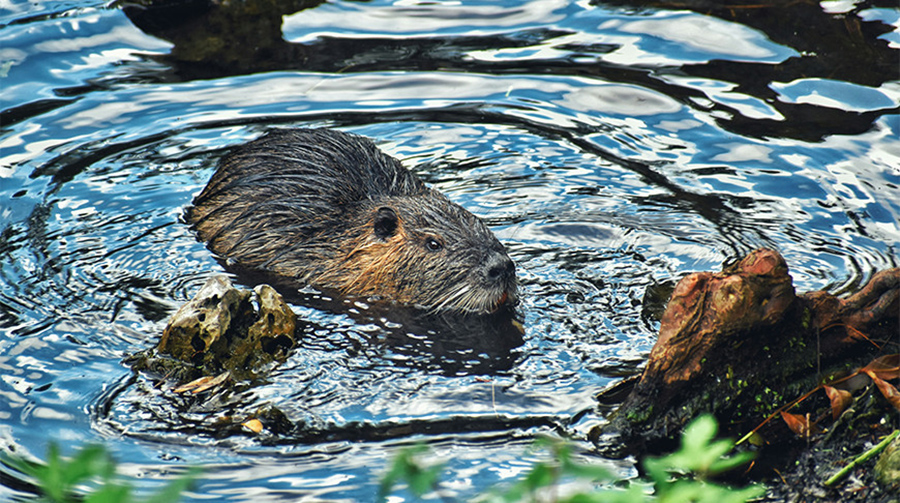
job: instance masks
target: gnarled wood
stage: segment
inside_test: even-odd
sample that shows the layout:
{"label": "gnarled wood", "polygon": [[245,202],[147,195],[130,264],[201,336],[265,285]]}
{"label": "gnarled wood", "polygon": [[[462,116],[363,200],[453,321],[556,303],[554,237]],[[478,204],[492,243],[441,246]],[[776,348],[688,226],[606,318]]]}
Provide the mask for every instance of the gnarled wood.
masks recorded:
{"label": "gnarled wood", "polygon": [[837,374],[885,352],[896,352],[897,336],[900,325],[900,269],[881,270],[860,292],[843,299],[821,291],[796,296],[784,259],[776,251],[760,249],[719,273],[702,272],[689,275],[678,283],[662,317],[659,337],[641,377],[606,429],[624,437],[622,443],[631,453],[652,449],[654,443],[669,438],[693,417],[703,412],[713,412],[730,435],[749,431],[776,408],[814,388],[824,376]]}

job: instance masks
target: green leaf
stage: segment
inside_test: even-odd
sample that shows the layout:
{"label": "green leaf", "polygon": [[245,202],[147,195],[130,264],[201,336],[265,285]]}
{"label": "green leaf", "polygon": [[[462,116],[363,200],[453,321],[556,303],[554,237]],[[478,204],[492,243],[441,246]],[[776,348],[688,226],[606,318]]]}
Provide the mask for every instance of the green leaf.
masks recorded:
{"label": "green leaf", "polygon": [[521,479],[504,493],[502,495],[501,500],[509,503],[516,502],[523,500],[526,495],[533,495],[537,490],[554,484],[558,477],[557,470],[544,463],[536,463],[524,478]]}
{"label": "green leaf", "polygon": [[199,475],[201,474],[202,470],[198,468],[190,468],[184,475],[172,481],[166,486],[158,492],[144,500],[143,503],[170,503],[181,499],[183,492],[187,491]]}
{"label": "green leaf", "polygon": [[609,470],[602,466],[578,463],[571,462],[563,466],[562,471],[565,475],[570,475],[579,478],[595,481],[606,481],[613,480],[613,476]]}
{"label": "green leaf", "polygon": [[428,491],[432,490],[436,487],[438,476],[443,467],[441,466],[433,466],[428,468],[421,468],[410,474],[407,479],[411,492],[418,497],[424,496]]}
{"label": "green leaf", "polygon": [[544,463],[537,463],[534,467],[523,480],[523,485],[528,491],[533,492],[541,488],[543,488],[553,484],[558,479],[558,473],[556,469]]}
{"label": "green leaf", "polygon": [[408,485],[411,492],[419,498],[436,486],[438,475],[443,468],[442,464],[424,468],[415,457],[428,450],[427,446],[420,444],[400,451],[387,474],[382,478],[377,496],[377,502],[385,501],[396,483],[404,480]]}
{"label": "green leaf", "polygon": [[[59,447],[54,443],[48,445],[46,464],[27,461],[18,457],[0,453],[0,462],[34,479],[44,497],[42,501],[53,503],[124,503],[132,502],[130,485],[116,481],[116,464],[105,448],[100,445],[87,445],[80,448],[68,461],[62,458]],[[183,492],[200,471],[192,468],[185,476],[173,481],[160,492],[146,500],[145,503],[171,503],[178,500]],[[81,497],[76,486],[99,478],[100,485]]]}
{"label": "green leaf", "polygon": [[69,501],[67,496],[69,489],[64,473],[64,463],[60,456],[58,447],[55,443],[51,443],[48,447],[48,457],[46,466],[37,468],[35,475],[39,482],[40,489],[52,502],[64,503]]}
{"label": "green leaf", "polygon": [[687,474],[692,472],[696,477],[705,478],[729,470],[744,464],[754,456],[751,452],[740,453],[732,457],[724,456],[734,449],[734,444],[729,440],[713,441],[717,431],[716,420],[710,415],[704,415],[697,418],[686,427],[682,437],[681,448],[677,451],[668,455],[657,458],[646,458],[643,465],[658,489],[668,483],[671,473]]}
{"label": "green leaf", "polygon": [[740,452],[731,457],[718,459],[709,467],[708,472],[710,475],[714,475],[725,472],[746,464],[754,458],[755,454],[752,452]]}
{"label": "green leaf", "polygon": [[[765,487],[753,486],[736,489],[707,482],[702,479],[708,475],[724,471],[745,463],[752,457],[752,453],[743,453],[730,457],[724,456],[734,448],[729,440],[714,441],[717,430],[715,419],[707,415],[697,419],[686,428],[678,451],[659,458],[645,458],[644,465],[656,494],[651,497],[648,482],[640,480],[629,482],[624,490],[617,487],[597,488],[592,491],[566,495],[555,501],[562,503],[641,503],[649,501],[660,503],[744,503],[765,493]],[[561,479],[573,478],[579,483],[615,480],[604,467],[579,462],[573,459],[571,446],[557,439],[543,438],[535,444],[552,450],[554,461],[546,463],[536,463],[528,473],[505,491],[494,490],[489,494],[481,496],[478,501],[516,503],[534,501],[540,490],[559,484]],[[435,488],[441,467],[424,467],[414,459],[414,455],[427,449],[423,445],[400,453],[383,479],[378,499],[383,502],[395,482],[406,480],[412,492],[420,496]]]}
{"label": "green leaf", "polygon": [[127,503],[130,499],[130,487],[124,485],[113,483],[109,483],[93,491],[84,498],[84,503]]}
{"label": "green leaf", "polygon": [[749,500],[765,494],[765,488],[760,486],[750,486],[740,489],[735,489],[725,486],[698,481],[688,480],[680,480],[672,484],[671,490],[664,495],[660,495],[658,503],[744,503]]}
{"label": "green leaf", "polygon": [[709,414],[703,414],[689,423],[685,429],[682,436],[682,449],[688,451],[695,451],[704,449],[715,436],[718,428],[715,420],[713,416]]}
{"label": "green leaf", "polygon": [[608,489],[600,490],[589,493],[583,493],[575,494],[558,501],[561,503],[641,503],[646,502],[648,498],[640,484],[631,484],[626,490],[614,489]]}
{"label": "green leaf", "polygon": [[79,450],[70,461],[66,462],[62,461],[60,465],[62,472],[61,476],[64,484],[68,486],[74,486],[88,479],[99,476],[105,481],[111,479],[115,473],[115,465],[111,458],[104,447],[99,445],[86,445]]}

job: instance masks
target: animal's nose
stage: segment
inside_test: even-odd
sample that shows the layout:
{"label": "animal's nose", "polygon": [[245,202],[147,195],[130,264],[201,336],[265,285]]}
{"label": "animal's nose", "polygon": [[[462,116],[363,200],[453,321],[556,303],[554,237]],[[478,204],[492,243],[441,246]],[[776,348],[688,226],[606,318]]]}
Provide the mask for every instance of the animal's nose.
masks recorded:
{"label": "animal's nose", "polygon": [[508,281],[515,277],[515,264],[509,257],[504,254],[495,253],[490,256],[486,265],[487,267],[487,277],[489,281],[499,282]]}

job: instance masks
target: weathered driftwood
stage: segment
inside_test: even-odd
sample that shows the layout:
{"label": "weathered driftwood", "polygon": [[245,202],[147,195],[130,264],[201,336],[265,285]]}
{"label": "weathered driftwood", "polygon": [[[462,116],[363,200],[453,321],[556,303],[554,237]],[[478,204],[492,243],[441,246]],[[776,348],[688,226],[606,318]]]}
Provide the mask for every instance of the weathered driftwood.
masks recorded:
{"label": "weathered driftwood", "polygon": [[192,300],[182,306],[169,322],[156,349],[136,356],[132,367],[136,370],[149,370],[168,375],[181,382],[203,376],[222,375],[227,372],[230,377],[237,379],[252,377],[265,371],[270,363],[284,361],[295,343],[296,315],[273,288],[267,285],[259,285],[253,291],[234,288],[226,276],[218,275],[209,279]]}
{"label": "weathered driftwood", "polygon": [[692,418],[703,412],[713,412],[728,433],[734,435],[750,431],[778,407],[814,388],[824,377],[845,371],[879,354],[896,351],[900,313],[900,268],[878,272],[861,291],[843,300],[821,291],[796,296],[784,259],[775,251],[760,249],[720,273],[705,272],[688,275],[677,284],[661,321],[659,336],[641,378],[604,430],[620,436],[628,452],[645,452],[661,446]]}

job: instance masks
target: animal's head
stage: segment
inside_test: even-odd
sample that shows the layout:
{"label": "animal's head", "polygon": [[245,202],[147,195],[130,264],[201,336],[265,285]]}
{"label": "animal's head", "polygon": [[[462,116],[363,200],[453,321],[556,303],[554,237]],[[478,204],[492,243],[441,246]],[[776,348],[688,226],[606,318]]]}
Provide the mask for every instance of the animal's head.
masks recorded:
{"label": "animal's head", "polygon": [[345,245],[340,255],[344,262],[327,273],[340,280],[336,282],[345,294],[383,297],[436,310],[446,310],[475,313],[492,313],[502,306],[514,304],[516,299],[515,265],[501,244],[481,220],[436,192],[430,191],[420,196],[390,197],[377,200],[363,210],[362,224],[350,230],[344,239]]}

